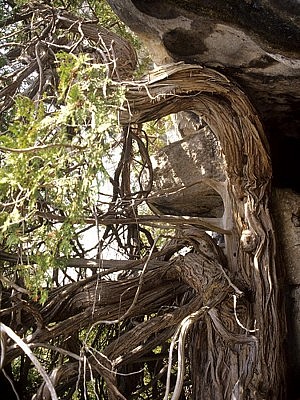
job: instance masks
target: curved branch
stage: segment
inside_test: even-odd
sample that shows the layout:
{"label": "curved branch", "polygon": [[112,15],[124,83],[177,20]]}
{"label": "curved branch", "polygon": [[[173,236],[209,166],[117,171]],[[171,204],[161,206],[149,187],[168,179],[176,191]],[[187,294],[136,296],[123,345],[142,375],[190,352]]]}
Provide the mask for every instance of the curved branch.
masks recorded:
{"label": "curved branch", "polygon": [[0,333],[1,337],[4,333],[8,335],[24,352],[29,358],[32,362],[42,377],[49,391],[52,400],[58,400],[57,394],[51,381],[44,369],[39,361],[32,352],[27,344],[17,335],[13,331],[13,330],[1,322],[0,325]]}
{"label": "curved branch", "polygon": [[[169,224],[174,226],[183,225],[193,225],[198,227],[204,230],[208,230],[217,232],[223,234],[230,235],[231,231],[223,228],[222,226],[223,222],[222,218],[200,218],[196,217],[184,216],[158,215],[138,215],[133,218],[121,218],[104,217],[98,219],[98,225],[113,225],[111,224],[119,225],[142,224],[146,225],[154,223],[161,224]],[[64,221],[66,217],[49,212],[41,212],[39,211],[35,213],[37,216],[42,217],[49,220],[58,221]],[[95,218],[85,218],[82,222],[94,225],[95,223]],[[169,229],[170,225],[166,228]]]}

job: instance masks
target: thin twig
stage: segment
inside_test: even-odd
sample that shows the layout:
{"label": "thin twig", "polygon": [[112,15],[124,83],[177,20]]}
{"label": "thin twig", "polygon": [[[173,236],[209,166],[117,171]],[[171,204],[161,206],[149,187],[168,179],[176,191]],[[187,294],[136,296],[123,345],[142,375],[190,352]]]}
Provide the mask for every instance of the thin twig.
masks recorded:
{"label": "thin twig", "polygon": [[249,329],[244,326],[240,321],[237,315],[237,309],[236,311],[237,301],[237,297],[234,293],[233,297],[234,313],[235,319],[238,325],[247,332],[252,333],[254,333],[258,331],[260,329],[254,328],[256,329]]}
{"label": "thin twig", "polygon": [[155,246],[160,237],[158,237],[154,242],[154,243],[150,251],[146,261],[141,272],[139,279],[137,290],[136,290],[134,298],[131,304],[124,314],[118,318],[114,320],[102,320],[98,321],[92,325],[87,335],[87,338],[92,328],[100,324],[104,324],[111,325],[119,323],[129,316],[131,314],[130,313],[136,304],[140,293],[142,288],[143,281],[146,270],[151,259],[152,254],[155,248]]}
{"label": "thin twig", "polygon": [[58,147],[65,148],[82,150],[86,150],[86,146],[82,146],[64,143],[52,143],[50,144],[49,144],[34,146],[26,148],[21,148],[19,149],[15,148],[11,148],[3,146],[0,146],[0,151],[6,152],[19,153],[17,154],[28,153],[35,153],[46,149]]}
{"label": "thin twig", "polygon": [[167,376],[167,380],[165,393],[164,400],[167,400],[169,395],[170,389],[170,383],[172,363],[172,355],[174,347],[179,335],[178,344],[178,366],[176,382],[175,386],[171,400],[178,400],[180,396],[182,390],[184,377],[185,363],[185,357],[184,353],[185,347],[185,339],[188,331],[193,322],[201,316],[204,312],[209,310],[209,306],[204,306],[195,312],[189,315],[183,319],[174,335],[170,346],[169,355]]}
{"label": "thin twig", "polygon": [[29,358],[32,362],[40,374],[43,378],[46,385],[50,393],[52,400],[58,400],[58,398],[56,392],[52,383],[49,377],[43,367],[39,361],[33,353],[28,345],[10,328],[4,324],[0,322],[0,334],[4,333],[3,332],[9,336],[24,352]]}

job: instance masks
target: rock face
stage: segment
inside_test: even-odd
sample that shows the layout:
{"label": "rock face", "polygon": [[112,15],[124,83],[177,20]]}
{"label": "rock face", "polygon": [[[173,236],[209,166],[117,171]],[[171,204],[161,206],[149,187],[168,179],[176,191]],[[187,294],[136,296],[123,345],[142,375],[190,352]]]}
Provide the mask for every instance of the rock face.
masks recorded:
{"label": "rock face", "polygon": [[215,137],[209,128],[205,127],[184,138],[165,147],[155,156],[154,160],[155,166],[154,171],[153,196],[151,196],[150,203],[156,207],[161,213],[166,214],[196,216],[216,218],[221,218],[224,210],[222,198],[211,185],[214,182],[221,182],[225,180],[224,173],[222,153],[218,143]]}
{"label": "rock face", "polygon": [[231,79],[237,82],[248,95],[261,116],[271,147],[275,185],[283,187],[292,187],[300,191],[300,182],[297,175],[299,170],[300,134],[299,103],[300,91],[300,3],[296,0],[151,0],[108,0],[113,9],[128,26],[139,35],[149,49],[155,62],[159,65],[173,61],[182,61],[193,64],[200,64],[217,69]]}
{"label": "rock face", "polygon": [[300,197],[291,191],[289,190],[281,190],[278,189],[274,191],[273,198],[273,213],[276,230],[278,231],[278,237],[277,239],[280,245],[283,260],[284,259],[287,276],[287,282],[291,285],[300,285]]}
{"label": "rock face", "polygon": [[282,268],[286,274],[286,305],[288,330],[287,341],[288,345],[287,351],[288,363],[289,367],[288,382],[291,394],[300,394],[300,384],[299,380],[300,372],[300,196],[289,190],[278,189],[274,191],[272,200],[273,206],[274,225],[277,233],[277,240],[281,250],[281,258]]}

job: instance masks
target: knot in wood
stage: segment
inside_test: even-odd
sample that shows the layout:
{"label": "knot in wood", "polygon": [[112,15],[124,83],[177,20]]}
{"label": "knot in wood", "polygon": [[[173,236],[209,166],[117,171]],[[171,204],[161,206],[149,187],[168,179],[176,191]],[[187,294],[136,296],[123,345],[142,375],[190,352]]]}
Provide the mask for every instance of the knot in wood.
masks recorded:
{"label": "knot in wood", "polygon": [[256,249],[257,243],[257,241],[256,236],[254,232],[248,229],[244,229],[242,232],[240,240],[241,246],[244,252],[252,252]]}

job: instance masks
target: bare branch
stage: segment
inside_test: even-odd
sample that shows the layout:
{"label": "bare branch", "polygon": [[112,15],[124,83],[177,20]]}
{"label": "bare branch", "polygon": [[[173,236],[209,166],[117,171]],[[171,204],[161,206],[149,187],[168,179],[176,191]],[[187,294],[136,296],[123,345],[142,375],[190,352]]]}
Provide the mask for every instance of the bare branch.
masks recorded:
{"label": "bare branch", "polygon": [[[123,224],[127,225],[136,224],[141,224],[146,225],[154,223],[159,223],[158,227],[162,224],[171,224],[165,229],[170,229],[171,226],[184,225],[193,225],[198,227],[204,230],[208,230],[213,231],[224,234],[230,235],[231,231],[222,228],[222,219],[214,218],[202,218],[185,216],[155,215],[139,215],[134,218],[114,218],[106,217],[98,219],[98,223],[104,225],[110,225],[114,224],[119,225]],[[65,217],[48,212],[37,212],[36,215],[42,217],[46,219],[57,221],[64,221]],[[95,218],[85,218],[83,222],[94,225],[95,223]]]}
{"label": "bare branch", "polygon": [[49,143],[51,144],[39,145],[27,148],[9,148],[4,146],[0,146],[0,151],[7,152],[22,154],[23,153],[36,153],[43,150],[53,148],[57,148],[55,147],[62,148],[72,149],[85,150],[87,146],[82,146],[64,143]]}
{"label": "bare branch", "polygon": [[50,379],[39,361],[30,349],[28,345],[22,341],[22,339],[12,331],[13,330],[1,322],[0,325],[0,336],[4,333],[8,335],[24,352],[30,359],[36,368],[37,370],[43,378],[51,395],[51,399],[54,400],[58,400],[58,398],[56,392]]}

